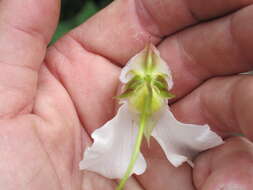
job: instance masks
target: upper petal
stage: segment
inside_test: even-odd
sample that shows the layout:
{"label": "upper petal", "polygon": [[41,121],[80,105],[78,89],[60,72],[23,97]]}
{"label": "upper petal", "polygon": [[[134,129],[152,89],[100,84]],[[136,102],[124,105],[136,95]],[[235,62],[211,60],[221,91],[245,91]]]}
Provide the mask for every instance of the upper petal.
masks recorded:
{"label": "upper petal", "polygon": [[123,83],[127,83],[131,78],[132,77],[130,73],[129,75],[129,71],[133,70],[140,71],[144,68],[142,68],[142,63],[146,61],[146,59],[148,52],[148,48],[152,48],[151,49],[154,54],[154,59],[156,63],[157,67],[157,72],[163,73],[168,75],[168,77],[166,79],[169,88],[167,89],[169,90],[172,88],[173,84],[171,73],[169,67],[166,62],[162,59],[158,50],[153,44],[150,44],[140,52],[130,59],[123,69],[122,70],[120,76],[120,81]]}
{"label": "upper petal", "polygon": [[165,153],[168,160],[176,167],[182,164],[183,162],[192,160],[199,152],[212,148],[219,145],[223,143],[222,138],[212,131],[210,129],[208,125],[203,125],[185,124],[180,122],[176,120],[169,108],[164,108],[156,126],[153,131],[152,136],[154,136],[163,149]]}
{"label": "upper petal", "polygon": [[[80,169],[84,169],[98,173],[108,178],[122,178],[127,169],[128,165],[130,161],[138,131],[138,126],[134,126],[134,122],[129,112],[127,104],[125,102],[119,109],[117,115],[113,119],[109,121],[103,126],[92,133],[92,138],[95,140],[92,146],[86,149],[84,153],[84,159],[79,163]],[[136,162],[132,173],[141,174],[145,171],[146,167],[146,163],[141,153],[140,153],[139,157]]]}
{"label": "upper petal", "polygon": [[129,71],[134,70],[142,70],[142,68],[141,64],[144,60],[145,62],[146,55],[146,51],[144,48],[143,50],[130,59],[124,67],[122,68],[119,79],[120,79],[121,82],[125,84],[126,83],[133,77],[129,74]]}

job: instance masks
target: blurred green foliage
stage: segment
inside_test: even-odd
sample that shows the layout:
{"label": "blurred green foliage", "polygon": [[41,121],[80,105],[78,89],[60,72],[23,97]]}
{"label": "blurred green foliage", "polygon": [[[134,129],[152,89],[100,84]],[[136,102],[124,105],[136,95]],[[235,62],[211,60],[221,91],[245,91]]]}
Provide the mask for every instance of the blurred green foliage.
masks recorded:
{"label": "blurred green foliage", "polygon": [[52,39],[51,43],[55,42],[56,40],[73,28],[79,25],[85,21],[87,19],[98,11],[103,8],[111,2],[113,0],[62,0],[61,10],[60,21],[58,25],[57,29]]}

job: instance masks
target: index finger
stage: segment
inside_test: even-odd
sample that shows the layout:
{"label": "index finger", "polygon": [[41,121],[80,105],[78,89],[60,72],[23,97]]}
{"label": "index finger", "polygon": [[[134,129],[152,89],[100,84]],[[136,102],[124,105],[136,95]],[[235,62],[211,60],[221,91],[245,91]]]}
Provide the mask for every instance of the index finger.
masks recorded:
{"label": "index finger", "polygon": [[70,35],[84,47],[85,49],[108,58],[113,61],[118,63],[123,64],[132,56],[141,49],[149,40],[155,44],[159,43],[164,36],[170,35],[189,26],[197,23],[201,21],[224,15],[229,12],[243,7],[250,4],[250,0],[246,1],[234,0],[228,2],[226,1],[214,0],[210,1],[206,0],[199,0],[195,1],[187,0],[182,1],[174,0],[169,1],[163,0],[120,0],[112,2],[112,4],[90,19],[82,25],[71,32]]}

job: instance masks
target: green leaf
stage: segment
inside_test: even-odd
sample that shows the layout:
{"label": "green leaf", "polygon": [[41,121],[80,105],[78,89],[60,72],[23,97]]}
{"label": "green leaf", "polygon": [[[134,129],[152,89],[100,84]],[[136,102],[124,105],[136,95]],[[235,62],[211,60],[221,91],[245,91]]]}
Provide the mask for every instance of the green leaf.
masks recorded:
{"label": "green leaf", "polygon": [[72,29],[78,26],[84,22],[86,20],[93,15],[99,10],[97,6],[94,3],[94,1],[88,0],[87,0],[83,6],[80,12],[78,12],[75,16],[65,20],[62,20],[57,27],[56,31],[50,43],[51,44],[55,42],[61,37]]}

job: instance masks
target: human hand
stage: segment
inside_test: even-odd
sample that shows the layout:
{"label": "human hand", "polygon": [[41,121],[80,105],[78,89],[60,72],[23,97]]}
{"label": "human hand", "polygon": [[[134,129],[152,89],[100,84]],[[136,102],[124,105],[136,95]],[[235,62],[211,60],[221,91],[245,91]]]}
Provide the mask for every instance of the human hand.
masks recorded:
{"label": "human hand", "polygon": [[[0,53],[0,76],[1,96],[0,113],[1,117],[0,146],[1,155],[0,170],[0,187],[5,190],[18,189],[44,189],[51,190],[61,189],[109,190],[115,188],[116,183],[93,173],[80,171],[78,165],[82,157],[83,149],[91,142],[90,133],[113,117],[115,104],[113,98],[117,90],[120,67],[149,41],[157,44],[162,56],[168,63],[172,71],[175,85],[172,92],[177,95],[178,101],[171,103],[171,108],[177,119],[187,123],[208,124],[220,135],[227,137],[234,133],[244,133],[248,139],[253,140],[251,112],[253,108],[250,99],[252,95],[250,84],[253,77],[235,74],[251,70],[253,58],[251,51],[253,44],[251,37],[253,30],[251,23],[253,16],[251,2],[235,0],[230,2],[215,0],[211,1],[201,0],[195,1],[135,0],[118,0],[47,49],[47,45],[55,29],[59,11],[59,1],[46,0],[42,1],[30,0],[26,3],[13,0],[2,0],[0,4],[0,40],[1,44]],[[238,184],[242,185],[241,189],[250,189],[253,185],[251,180],[253,176],[252,168],[253,152],[252,143],[244,138],[232,138],[223,145],[203,153],[196,160],[193,175],[190,167],[186,164],[178,168],[171,166],[156,143],[152,141],[150,149],[143,147],[143,152],[148,164],[148,169],[143,175],[131,177],[125,189],[133,189],[213,190],[224,189],[226,184],[235,189]]]}

